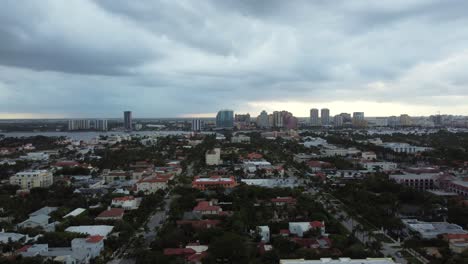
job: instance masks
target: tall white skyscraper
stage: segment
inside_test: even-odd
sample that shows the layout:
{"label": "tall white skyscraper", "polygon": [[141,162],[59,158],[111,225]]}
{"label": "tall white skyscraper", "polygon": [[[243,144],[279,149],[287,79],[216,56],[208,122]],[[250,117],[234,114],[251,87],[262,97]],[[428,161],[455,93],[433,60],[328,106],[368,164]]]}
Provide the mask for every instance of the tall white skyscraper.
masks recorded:
{"label": "tall white skyscraper", "polygon": [[107,131],[108,129],[107,120],[104,119],[100,120],[94,119],[74,119],[68,121],[68,129],[69,131],[80,130],[93,130],[91,129],[102,131]]}
{"label": "tall white skyscraper", "polygon": [[330,125],[330,110],[326,108],[322,108],[324,109],[321,109],[321,122],[322,126],[326,126]]}
{"label": "tall white skyscraper", "polygon": [[191,125],[192,131],[201,131],[203,128],[203,121],[199,119],[193,119]]}
{"label": "tall white skyscraper", "polygon": [[257,118],[256,123],[257,121],[257,126],[260,128],[268,128],[270,126],[269,123],[269,116],[267,112],[263,110]]}
{"label": "tall white skyscraper", "polygon": [[315,108],[314,108],[310,110],[310,122],[311,126],[318,126],[320,125],[319,114],[319,110]]}

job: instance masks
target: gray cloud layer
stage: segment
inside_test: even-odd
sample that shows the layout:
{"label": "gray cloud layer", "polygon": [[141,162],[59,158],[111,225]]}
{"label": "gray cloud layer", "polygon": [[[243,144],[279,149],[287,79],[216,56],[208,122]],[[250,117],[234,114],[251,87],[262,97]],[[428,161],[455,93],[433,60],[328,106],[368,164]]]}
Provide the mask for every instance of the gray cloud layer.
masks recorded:
{"label": "gray cloud layer", "polygon": [[[42,0],[23,2],[5,0],[0,11],[0,113],[19,113],[60,114],[64,116],[119,116],[123,109],[133,109],[137,116],[156,117],[210,113],[225,107],[241,110],[260,111],[251,105],[294,102],[326,105],[333,101],[354,102],[387,102],[401,105],[425,107],[432,110],[433,106],[459,114],[468,110],[464,105],[468,96],[468,80],[465,70],[468,65],[467,1],[445,0],[374,0],[352,1],[342,0],[292,1],[268,0],[186,1],[182,0],[138,1],[114,0]],[[348,109],[372,112],[363,105],[363,109]],[[307,115],[306,111],[295,114]],[[388,108],[388,114],[395,114]]]}

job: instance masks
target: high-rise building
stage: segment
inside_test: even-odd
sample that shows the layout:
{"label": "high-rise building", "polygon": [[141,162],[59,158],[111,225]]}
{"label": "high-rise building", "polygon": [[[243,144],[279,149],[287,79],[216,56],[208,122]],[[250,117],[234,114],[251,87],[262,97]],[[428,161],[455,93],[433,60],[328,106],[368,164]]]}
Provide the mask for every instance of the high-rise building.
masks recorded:
{"label": "high-rise building", "polygon": [[343,116],[341,115],[336,115],[334,116],[334,120],[333,122],[335,127],[339,127],[343,126]]}
{"label": "high-rise building", "polygon": [[310,110],[310,122],[311,126],[318,126],[320,125],[319,114],[319,110],[315,108],[314,108]]}
{"label": "high-rise building", "polygon": [[394,127],[398,126],[400,121],[398,117],[396,116],[391,116],[389,117],[388,118],[388,126],[393,127]]}
{"label": "high-rise building", "polygon": [[245,114],[236,114],[234,119],[235,121],[236,126],[241,129],[250,127],[251,118],[249,113]]}
{"label": "high-rise building", "polygon": [[103,119],[103,120],[80,119],[74,119],[68,121],[68,129],[69,131],[82,130],[90,130],[92,129],[102,131],[107,131],[108,129],[107,120]]}
{"label": "high-rise building", "polygon": [[276,111],[275,111],[273,113],[273,127],[279,128],[283,127],[283,119],[282,112]]}
{"label": "high-rise building", "polygon": [[351,114],[347,113],[340,113],[340,117],[341,115],[343,119],[343,123],[348,123],[352,122],[352,119]]}
{"label": "high-rise building", "polygon": [[74,119],[68,121],[68,129],[69,131],[78,130],[87,130],[91,129],[91,120],[81,119]]}
{"label": "high-rise building", "polygon": [[410,126],[412,125],[412,121],[410,116],[406,114],[402,114],[401,116],[400,114],[400,126]]}
{"label": "high-rise building", "polygon": [[107,131],[108,129],[108,121],[104,119],[100,120],[92,120],[92,128],[93,126],[95,130],[103,131]]}
{"label": "high-rise building", "polygon": [[326,108],[322,108],[324,109],[321,109],[321,124],[322,126],[326,126],[330,125],[330,110]]}
{"label": "high-rise building", "polygon": [[246,114],[236,114],[235,117],[235,122],[248,123],[250,123],[250,114],[248,113]]}
{"label": "high-rise building", "polygon": [[367,126],[367,123],[364,116],[364,112],[354,112],[353,114],[353,118],[352,120],[353,126],[359,127],[363,127]]}
{"label": "high-rise building", "polygon": [[268,114],[264,109],[257,118],[256,122],[258,127],[261,128],[266,128],[270,127],[269,120],[269,118]]}
{"label": "high-rise building", "polygon": [[216,127],[219,128],[233,128],[234,126],[234,114],[233,110],[221,110],[217,113],[216,120]]}
{"label": "high-rise building", "polygon": [[124,126],[125,130],[130,131],[132,130],[132,112],[130,111],[124,111]]}
{"label": "high-rise building", "polygon": [[268,115],[269,119],[269,127],[274,127],[274,115],[272,114],[270,114]]}
{"label": "high-rise building", "polygon": [[298,119],[295,117],[294,117],[292,113],[286,111],[282,111],[283,125],[285,128],[292,129],[296,129],[298,125]]}
{"label": "high-rise building", "polygon": [[364,120],[364,112],[354,112],[353,115],[353,120]]}
{"label": "high-rise building", "polygon": [[203,121],[199,119],[193,119],[191,123],[191,127],[192,131],[201,131],[203,128]]}

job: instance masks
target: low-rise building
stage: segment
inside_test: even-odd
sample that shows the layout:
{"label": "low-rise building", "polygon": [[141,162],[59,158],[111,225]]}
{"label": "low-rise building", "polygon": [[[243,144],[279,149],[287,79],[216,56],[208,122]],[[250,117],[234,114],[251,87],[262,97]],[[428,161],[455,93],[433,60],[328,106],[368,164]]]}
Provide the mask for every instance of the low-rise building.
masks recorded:
{"label": "low-rise building", "polygon": [[319,155],[315,154],[299,153],[294,155],[293,160],[298,163],[306,162],[312,159],[315,159],[319,157],[317,156]]}
{"label": "low-rise building", "polygon": [[249,136],[243,135],[236,135],[231,138],[231,143],[250,143],[250,139],[251,140]]}
{"label": "low-rise building", "polygon": [[225,178],[218,176],[212,176],[208,178],[195,177],[195,178],[192,183],[192,188],[193,188],[204,191],[204,190],[222,188],[226,189],[233,188],[237,186],[237,183],[232,175],[230,178]]}
{"label": "low-rise building", "polygon": [[464,230],[461,226],[455,224],[444,222],[425,222],[414,219],[403,219],[402,221],[406,228],[411,231],[416,233],[420,238],[427,239],[432,239],[436,238],[440,235],[451,234],[468,234],[468,232]]}
{"label": "low-rise building", "polygon": [[102,236],[105,238],[112,232],[113,228],[113,226],[103,225],[84,225],[82,226],[71,226],[65,229],[66,232],[75,233],[85,234],[91,236]]}
{"label": "low-rise building", "polygon": [[269,243],[270,241],[270,230],[268,226],[257,226],[257,232],[261,238],[261,241],[265,243]]}
{"label": "low-rise building", "polygon": [[309,230],[318,229],[320,230],[321,235],[325,235],[325,224],[322,222],[318,221],[314,221],[312,222],[290,222],[289,225],[289,231],[290,233],[299,237],[303,237],[304,233],[308,232]]}
{"label": "low-rise building", "polygon": [[53,183],[53,175],[51,171],[45,170],[35,170],[31,171],[27,171],[19,172],[14,175],[10,177],[10,185],[18,185],[22,189],[29,189],[39,187],[43,187],[43,188],[51,186]]}
{"label": "low-rise building", "polygon": [[439,185],[439,181],[440,174],[436,173],[424,173],[418,174],[408,173],[400,174],[390,175],[389,178],[397,182],[397,183],[405,185],[409,187],[421,190],[436,189]]}
{"label": "low-rise building", "polygon": [[7,244],[11,242],[18,242],[23,241],[24,243],[27,239],[28,241],[28,237],[29,236],[18,233],[3,232],[5,231],[3,229],[0,233],[0,243]]}
{"label": "low-rise building", "polygon": [[45,152],[30,152],[25,155],[26,156],[21,156],[20,158],[25,160],[36,161],[45,161],[49,160],[49,154]]}
{"label": "low-rise building", "polygon": [[277,198],[272,198],[271,201],[274,205],[278,206],[291,205],[291,206],[296,204],[297,202],[297,200],[295,198],[291,197],[275,197]]}
{"label": "low-rise building", "polygon": [[50,248],[47,244],[41,244],[27,245],[18,250],[18,253],[25,257],[31,257],[40,256],[49,258],[53,258],[53,262],[63,263],[70,264],[85,264],[90,263],[90,261],[100,255],[104,248],[104,237],[100,236],[90,236],[86,238],[76,238],[71,241],[71,247]]}
{"label": "low-rise building", "polygon": [[468,249],[468,234],[445,234],[447,235],[443,235],[443,239],[449,243],[449,247],[451,251],[455,253],[460,254]]}
{"label": "low-rise building", "polygon": [[121,170],[112,170],[114,171],[108,170],[104,170],[102,174],[102,178],[103,178],[106,184],[112,183],[116,181],[124,181],[130,179],[132,175],[130,174],[132,173]]}
{"label": "low-rise building", "polygon": [[432,148],[414,146],[407,143],[390,142],[386,142],[379,145],[385,148],[390,149],[395,152],[400,153],[404,153],[411,154],[418,153],[430,150]]}
{"label": "low-rise building", "polygon": [[17,223],[17,228],[42,228],[44,231],[51,232],[55,231],[55,227],[57,223],[58,222],[49,223],[50,218],[49,214],[57,210],[57,207],[44,207],[42,208],[29,214],[29,218],[22,222],[18,224]]}
{"label": "low-rise building", "polygon": [[205,157],[206,165],[219,165],[222,163],[221,158],[221,149],[219,148],[215,148],[206,152]]}
{"label": "low-rise building", "polygon": [[377,156],[375,152],[362,152],[361,154],[361,158],[364,160],[376,160],[377,158]]}
{"label": "low-rise building", "polygon": [[96,220],[120,220],[123,218],[125,210],[121,208],[108,208],[108,209],[100,213],[96,218]]}
{"label": "low-rise building", "polygon": [[367,160],[362,160],[362,161],[358,163],[368,171],[371,172],[375,172],[379,171],[382,172],[395,171],[397,168],[397,164],[393,162],[379,161],[375,161]]}
{"label": "low-rise building", "polygon": [[467,181],[457,180],[453,180],[455,181],[450,181],[448,184],[448,190],[450,191],[466,197],[468,197],[468,183]]}
{"label": "low-rise building", "polygon": [[359,150],[355,148],[343,148],[337,147],[333,145],[328,145],[320,150],[323,156],[330,157],[341,156],[341,157],[357,155],[360,153],[360,150]]}
{"label": "low-rise building", "polygon": [[198,213],[202,215],[219,215],[221,211],[222,213],[222,209],[220,206],[214,205],[212,201],[201,201],[193,208],[193,211],[194,213]]}
{"label": "low-rise building", "polygon": [[135,184],[137,193],[138,192],[142,192],[146,194],[150,194],[155,193],[159,190],[166,190],[168,187],[169,179],[172,177],[156,176],[150,176],[152,177],[147,177],[140,180]]}
{"label": "low-rise building", "polygon": [[306,163],[309,168],[312,172],[317,172],[322,170],[323,169],[329,169],[333,167],[333,164],[332,164],[328,162],[317,160],[311,160]]}
{"label": "low-rise building", "polygon": [[140,198],[136,198],[132,196],[126,196],[122,197],[116,197],[112,199],[111,206],[116,207],[120,207],[124,209],[125,210],[134,210],[138,209],[141,199]]}

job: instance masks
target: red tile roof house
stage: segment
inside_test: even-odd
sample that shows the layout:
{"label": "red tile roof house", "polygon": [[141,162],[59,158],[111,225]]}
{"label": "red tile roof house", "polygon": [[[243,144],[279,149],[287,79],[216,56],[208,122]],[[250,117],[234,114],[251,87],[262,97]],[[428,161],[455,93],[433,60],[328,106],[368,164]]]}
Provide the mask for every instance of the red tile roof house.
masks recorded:
{"label": "red tile roof house", "polygon": [[100,213],[96,218],[96,220],[121,220],[123,217],[125,211],[121,208],[110,208]]}
{"label": "red tile roof house", "polygon": [[297,201],[296,200],[295,198],[291,197],[276,197],[278,198],[273,198],[272,197],[271,202],[277,206],[290,205],[295,205]]}
{"label": "red tile roof house", "polygon": [[249,153],[247,156],[248,159],[251,160],[258,160],[263,159],[263,155],[259,153]]}
{"label": "red tile roof house", "polygon": [[196,212],[201,214],[202,215],[218,215],[222,213],[222,208],[219,206],[215,205],[214,206],[212,201],[208,202],[209,201],[200,201],[197,206],[196,205],[193,209],[193,212]]}
{"label": "red tile roof house", "polygon": [[76,167],[80,166],[80,163],[79,163],[75,161],[61,161],[57,162],[52,166],[58,168],[72,167]]}
{"label": "red tile roof house", "polygon": [[112,199],[112,201],[111,205],[114,206],[120,206],[120,207],[122,206],[124,202],[133,200],[136,198],[133,196],[124,196],[122,197],[116,197]]}
{"label": "red tile roof house", "polygon": [[195,177],[195,178],[192,183],[192,188],[204,191],[208,189],[226,188],[233,188],[237,186],[237,184],[233,176],[232,176],[228,178],[223,178],[219,176],[213,176],[209,178],[207,178]]}
{"label": "red tile roof house", "polygon": [[331,240],[327,237],[323,237],[318,239],[312,238],[307,238],[293,237],[295,238],[291,238],[291,240],[300,246],[306,248],[325,248],[323,249],[330,248],[331,246]]}
{"label": "red tile roof house", "polygon": [[200,253],[196,253],[192,255],[186,257],[187,262],[195,264],[201,264],[203,259],[209,254],[206,252],[202,252]]}
{"label": "red tile roof house", "polygon": [[180,256],[185,257],[186,261],[189,263],[197,263],[195,264],[202,263],[201,260],[207,256],[207,252],[208,246],[204,245],[200,245],[199,243],[190,243],[192,244],[188,244],[185,248],[168,248],[164,249],[163,254],[167,256]]}
{"label": "red tile roof house", "polygon": [[290,235],[290,231],[287,229],[281,229],[279,233],[280,233],[280,235],[284,237],[288,237]]}
{"label": "red tile roof house", "polygon": [[314,172],[321,171],[323,169],[327,168],[331,168],[334,166],[331,163],[322,161],[310,160],[312,161],[307,162],[307,166]]}

